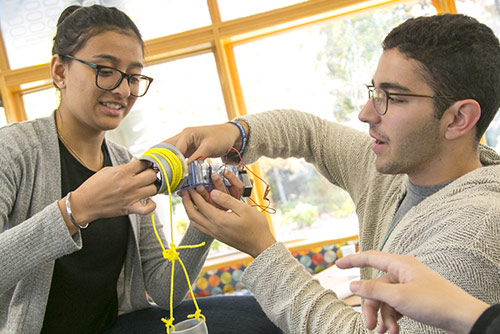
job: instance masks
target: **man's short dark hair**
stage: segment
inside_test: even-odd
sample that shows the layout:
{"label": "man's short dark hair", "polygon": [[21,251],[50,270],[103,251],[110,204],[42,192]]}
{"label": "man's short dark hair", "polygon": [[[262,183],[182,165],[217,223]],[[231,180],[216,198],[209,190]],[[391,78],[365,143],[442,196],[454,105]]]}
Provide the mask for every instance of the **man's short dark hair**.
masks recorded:
{"label": "man's short dark hair", "polygon": [[426,17],[421,17],[409,19],[392,30],[385,38],[382,45],[384,50],[396,49],[408,57],[418,61],[421,66],[421,74],[424,80],[433,90],[435,95],[452,96],[452,99],[440,98],[434,99],[434,108],[436,112],[436,116],[440,119],[446,109],[456,101],[466,99],[475,99],[481,107],[481,116],[476,125],[476,140],[480,139],[493,119],[500,106],[500,46],[499,41],[491,29],[473,18],[462,14],[443,14]]}

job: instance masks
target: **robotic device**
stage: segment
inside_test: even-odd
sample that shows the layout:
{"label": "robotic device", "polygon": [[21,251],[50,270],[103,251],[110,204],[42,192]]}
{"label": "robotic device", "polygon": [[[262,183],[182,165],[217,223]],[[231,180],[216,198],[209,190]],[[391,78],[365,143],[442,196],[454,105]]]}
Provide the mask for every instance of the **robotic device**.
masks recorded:
{"label": "robotic device", "polygon": [[213,189],[213,184],[211,180],[211,176],[213,173],[217,173],[225,183],[226,187],[232,187],[228,180],[224,177],[224,173],[227,169],[237,176],[243,182],[244,188],[242,196],[246,197],[250,196],[252,189],[252,185],[247,174],[246,170],[239,169],[237,165],[219,164],[208,163],[205,161],[196,160],[188,165],[188,176],[184,179],[184,183],[180,189],[193,188],[202,185],[208,190]]}
{"label": "robotic device", "polygon": [[185,158],[182,154],[175,146],[165,143],[161,143],[147,150],[140,158],[140,160],[149,161],[152,168],[159,168],[158,177],[155,183],[159,193],[164,193],[168,191],[166,177],[170,186],[170,191],[173,192],[190,188],[194,188],[200,185],[204,186],[209,191],[214,188],[211,178],[212,173],[218,173],[228,188],[232,186],[224,176],[224,172],[228,170],[235,174],[242,181],[244,186],[242,196],[247,197],[251,195],[252,185],[246,171],[236,165],[213,163],[209,163],[205,161],[197,160],[187,164]]}

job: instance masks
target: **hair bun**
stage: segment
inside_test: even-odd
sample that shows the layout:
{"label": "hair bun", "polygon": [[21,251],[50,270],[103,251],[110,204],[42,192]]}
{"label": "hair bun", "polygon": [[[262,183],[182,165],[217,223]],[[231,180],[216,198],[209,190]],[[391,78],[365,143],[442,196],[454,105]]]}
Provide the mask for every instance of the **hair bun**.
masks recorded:
{"label": "hair bun", "polygon": [[83,7],[78,5],[77,5],[73,5],[68,7],[60,14],[57,24],[58,27],[68,16],[69,16],[74,12],[79,9]]}

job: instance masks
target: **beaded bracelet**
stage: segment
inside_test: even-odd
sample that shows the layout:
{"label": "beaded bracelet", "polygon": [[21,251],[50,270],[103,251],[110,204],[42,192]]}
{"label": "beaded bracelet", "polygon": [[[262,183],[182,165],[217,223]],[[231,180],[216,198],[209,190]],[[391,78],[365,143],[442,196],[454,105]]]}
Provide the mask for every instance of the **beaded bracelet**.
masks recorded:
{"label": "beaded bracelet", "polygon": [[73,225],[79,229],[83,229],[87,228],[89,224],[88,223],[84,226],[79,225],[75,220],[72,213],[69,200],[72,192],[68,192],[65,203],[66,208],[66,212],[70,219]]}
{"label": "beaded bracelet", "polygon": [[232,124],[238,127],[242,139],[242,143],[241,147],[239,151],[240,155],[242,155],[246,146],[247,142],[247,137],[244,129],[242,125],[239,123],[235,121],[229,121],[228,123]]}

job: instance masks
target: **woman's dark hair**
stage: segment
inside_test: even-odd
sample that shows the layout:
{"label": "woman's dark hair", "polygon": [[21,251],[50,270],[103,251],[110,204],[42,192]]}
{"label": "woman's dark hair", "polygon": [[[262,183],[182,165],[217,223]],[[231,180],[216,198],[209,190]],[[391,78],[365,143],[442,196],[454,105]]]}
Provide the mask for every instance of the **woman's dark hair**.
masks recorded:
{"label": "woman's dark hair", "polygon": [[433,98],[435,111],[438,119],[442,117],[444,111],[456,101],[466,99],[475,99],[481,107],[481,115],[476,125],[476,139],[480,139],[493,119],[500,106],[500,46],[499,41],[491,29],[487,26],[468,16],[459,14],[445,14],[426,17],[422,17],[409,19],[392,30],[386,37],[382,45],[384,50],[395,49],[410,58],[418,61],[421,68],[420,72],[424,80],[433,90],[435,95],[450,96],[454,98]]}
{"label": "woman's dark hair", "polygon": [[107,7],[95,4],[91,6],[71,6],[66,8],[61,14],[57,23],[57,32],[53,39],[52,55],[56,54],[63,55],[73,55],[83,47],[90,38],[99,34],[104,31],[116,31],[125,33],[135,35],[143,48],[144,44],[140,33],[137,27],[133,22],[126,14],[114,7]]}

